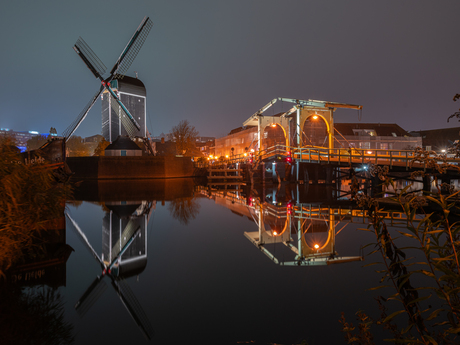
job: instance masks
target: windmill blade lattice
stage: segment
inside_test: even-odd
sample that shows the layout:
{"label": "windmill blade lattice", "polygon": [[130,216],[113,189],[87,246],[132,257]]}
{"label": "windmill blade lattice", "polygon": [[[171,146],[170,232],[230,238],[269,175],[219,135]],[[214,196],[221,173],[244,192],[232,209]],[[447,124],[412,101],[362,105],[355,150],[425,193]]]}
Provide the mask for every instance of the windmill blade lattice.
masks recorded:
{"label": "windmill blade lattice", "polygon": [[92,71],[94,75],[98,78],[102,78],[101,77],[105,72],[107,68],[94,52],[80,36],[74,47],[75,49],[75,47],[80,51],[78,52],[77,50],[77,52],[84,62],[85,57],[90,63],[91,67],[93,67],[97,72],[97,74]]}
{"label": "windmill blade lattice", "polygon": [[130,314],[136,323],[141,329],[149,341],[154,335],[154,331],[147,316],[144,311],[134,294],[125,280],[121,279],[122,280],[112,280],[112,284],[117,291],[120,298]]}
{"label": "windmill blade lattice", "polygon": [[145,41],[154,23],[147,17],[145,17],[132,37],[125,48],[110,72],[112,78],[122,79],[136,57],[141,48]]}
{"label": "windmill blade lattice", "polygon": [[101,86],[100,90],[94,94],[94,95],[88,103],[73,122],[64,130],[63,135],[66,139],[66,143],[67,142],[76,130],[78,127],[83,121],[97,100],[102,93],[105,87]]}
{"label": "windmill blade lattice", "polygon": [[80,317],[83,317],[86,313],[92,306],[97,301],[107,288],[107,284],[102,280],[104,276],[98,276],[88,288],[77,303],[76,302],[75,308]]}

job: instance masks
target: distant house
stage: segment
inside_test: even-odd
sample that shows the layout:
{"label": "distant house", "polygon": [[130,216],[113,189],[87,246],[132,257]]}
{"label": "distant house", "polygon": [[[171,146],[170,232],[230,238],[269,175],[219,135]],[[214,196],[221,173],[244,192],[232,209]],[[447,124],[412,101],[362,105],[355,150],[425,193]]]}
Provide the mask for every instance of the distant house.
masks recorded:
{"label": "distant house", "polygon": [[177,154],[176,151],[176,143],[172,141],[165,141],[164,137],[163,136],[160,140],[156,139],[153,140],[152,145],[156,156],[174,156]]}
{"label": "distant house", "polygon": [[413,136],[417,136],[421,138],[423,147],[427,150],[433,150],[438,152],[442,152],[452,146],[456,140],[460,140],[460,127],[455,127],[453,128],[449,128],[429,130],[412,131],[411,133]]}
{"label": "distant house", "polygon": [[127,136],[119,136],[114,142],[107,146],[105,150],[105,156],[142,156],[142,149],[136,144]]}
{"label": "distant house", "polygon": [[401,150],[412,149],[422,146],[422,141],[420,137],[411,135],[411,134],[396,124],[368,123],[334,123],[335,131],[335,139],[339,142],[335,142],[334,146],[338,148],[341,147],[352,147],[369,150],[375,149],[392,150]]}

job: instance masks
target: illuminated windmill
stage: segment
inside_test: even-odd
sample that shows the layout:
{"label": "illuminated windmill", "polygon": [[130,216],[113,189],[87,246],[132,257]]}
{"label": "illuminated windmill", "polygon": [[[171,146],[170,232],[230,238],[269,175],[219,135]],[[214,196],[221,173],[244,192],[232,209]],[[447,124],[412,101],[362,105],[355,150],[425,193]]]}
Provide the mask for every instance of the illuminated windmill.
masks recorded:
{"label": "illuminated windmill", "polygon": [[136,132],[140,130],[140,125],[130,113],[111,86],[113,80],[122,79],[134,60],[146,39],[153,24],[149,18],[145,17],[142,21],[124,49],[110,72],[108,77],[104,78],[106,68],[102,62],[80,36],[73,48],[96,78],[100,80],[101,84],[100,88],[91,99],[71,125],[63,132],[63,136],[68,140],[73,134],[88,114],[94,104],[104,91],[108,92],[112,109],[116,109],[119,117],[123,126],[130,137],[135,136]]}

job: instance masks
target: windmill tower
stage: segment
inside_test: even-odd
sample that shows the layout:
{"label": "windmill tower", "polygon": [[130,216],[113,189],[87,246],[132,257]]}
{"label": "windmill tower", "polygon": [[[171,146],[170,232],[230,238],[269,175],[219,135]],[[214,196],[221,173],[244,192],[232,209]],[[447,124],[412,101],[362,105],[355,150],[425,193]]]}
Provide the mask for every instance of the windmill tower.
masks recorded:
{"label": "windmill tower", "polygon": [[102,134],[107,141],[112,142],[116,140],[119,135],[125,135],[139,137],[147,137],[146,118],[146,90],[144,84],[139,79],[125,76],[123,79],[114,79],[111,83],[111,87],[141,128],[133,130],[132,135],[128,133],[121,120],[124,115],[121,108],[118,104],[114,104],[110,101],[111,97],[110,93],[105,89],[101,96],[102,102]]}

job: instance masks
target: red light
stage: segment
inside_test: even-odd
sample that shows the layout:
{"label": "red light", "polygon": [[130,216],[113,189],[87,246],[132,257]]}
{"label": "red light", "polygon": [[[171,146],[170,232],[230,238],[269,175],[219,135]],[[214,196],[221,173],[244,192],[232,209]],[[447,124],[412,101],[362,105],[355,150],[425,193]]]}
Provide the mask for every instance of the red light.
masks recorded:
{"label": "red light", "polygon": [[108,81],[107,86],[110,86],[110,83]]}
{"label": "red light", "polygon": [[292,161],[291,157],[287,157],[286,160],[287,162],[291,162]]}
{"label": "red light", "polygon": [[288,154],[290,157],[291,153],[292,152],[287,152],[287,156]]}
{"label": "red light", "polygon": [[249,163],[252,163],[254,161],[251,159],[250,158]]}
{"label": "red light", "polygon": [[289,208],[287,211],[288,216],[289,215],[291,214],[291,210]]}

